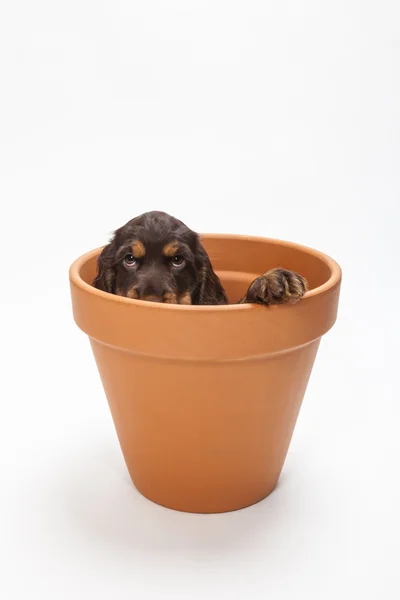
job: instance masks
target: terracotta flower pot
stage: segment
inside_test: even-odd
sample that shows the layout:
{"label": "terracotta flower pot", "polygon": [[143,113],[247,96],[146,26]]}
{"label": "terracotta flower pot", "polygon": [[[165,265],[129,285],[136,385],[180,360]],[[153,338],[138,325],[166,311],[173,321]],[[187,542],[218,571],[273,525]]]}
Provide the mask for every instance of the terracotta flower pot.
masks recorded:
{"label": "terracotta flower pot", "polygon": [[156,503],[178,510],[204,513],[229,511],[251,505],[266,497],[274,488],[281,472],[321,337],[331,328],[336,319],[341,277],[340,267],[330,258],[314,250],[294,244],[269,239],[221,235],[205,235],[202,240],[232,302],[238,300],[255,277],[273,267],[282,267],[299,272],[309,280],[310,290],[297,305],[267,307],[253,305],[189,306],[151,303],[119,297],[95,289],[90,285],[94,277],[99,249],[78,258],[69,270],[74,318],[77,324],[89,337],[127,466],[134,484],[142,494]]}

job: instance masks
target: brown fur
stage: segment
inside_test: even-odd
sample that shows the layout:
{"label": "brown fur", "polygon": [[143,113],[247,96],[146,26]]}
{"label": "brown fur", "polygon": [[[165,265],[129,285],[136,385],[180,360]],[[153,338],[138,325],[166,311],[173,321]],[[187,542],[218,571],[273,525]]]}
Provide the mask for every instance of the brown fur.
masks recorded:
{"label": "brown fur", "polygon": [[179,297],[179,304],[184,305],[188,305],[192,304],[192,300],[189,292],[187,292]]}
{"label": "brown fur", "polygon": [[169,292],[165,294],[163,300],[165,303],[172,304],[178,304],[177,294],[176,296],[176,294],[172,292]]}

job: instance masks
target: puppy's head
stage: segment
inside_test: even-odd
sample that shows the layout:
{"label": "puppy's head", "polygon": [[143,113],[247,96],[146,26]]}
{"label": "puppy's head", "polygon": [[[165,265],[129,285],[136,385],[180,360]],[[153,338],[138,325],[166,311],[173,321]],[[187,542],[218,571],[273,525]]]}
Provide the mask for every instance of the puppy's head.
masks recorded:
{"label": "puppy's head", "polygon": [[101,290],[135,299],[177,304],[227,304],[227,299],[218,277],[213,271],[208,255],[201,244],[198,235],[185,226],[182,222],[162,212],[150,212],[133,219],[116,231],[111,241],[102,251],[99,257],[97,275],[93,283],[95,287]]}

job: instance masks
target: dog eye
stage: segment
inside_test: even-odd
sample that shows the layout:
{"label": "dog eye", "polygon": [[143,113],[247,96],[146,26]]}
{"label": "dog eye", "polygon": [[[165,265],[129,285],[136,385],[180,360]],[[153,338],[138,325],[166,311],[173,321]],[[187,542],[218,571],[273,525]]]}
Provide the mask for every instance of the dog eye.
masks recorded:
{"label": "dog eye", "polygon": [[135,266],[137,261],[136,260],[134,256],[132,254],[128,253],[129,254],[126,254],[123,260],[124,264],[129,267]]}
{"label": "dog eye", "polygon": [[173,257],[172,261],[172,265],[175,267],[181,267],[184,263],[185,262],[183,257],[179,255],[177,255]]}

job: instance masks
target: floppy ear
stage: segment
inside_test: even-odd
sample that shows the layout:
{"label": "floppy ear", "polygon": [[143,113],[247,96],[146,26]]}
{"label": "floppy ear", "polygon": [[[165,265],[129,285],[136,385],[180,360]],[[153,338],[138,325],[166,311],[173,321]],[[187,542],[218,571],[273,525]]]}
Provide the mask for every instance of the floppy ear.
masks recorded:
{"label": "floppy ear", "polygon": [[195,290],[192,296],[192,304],[197,305],[224,305],[228,304],[228,300],[219,278],[213,270],[210,260],[206,251],[198,239],[196,254],[196,264],[198,271],[198,282]]}
{"label": "floppy ear", "polygon": [[97,274],[93,282],[93,286],[98,289],[104,291],[111,293],[115,293],[115,284],[116,274],[114,266],[115,256],[115,245],[113,241],[104,247],[98,258],[97,267]]}

